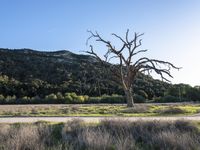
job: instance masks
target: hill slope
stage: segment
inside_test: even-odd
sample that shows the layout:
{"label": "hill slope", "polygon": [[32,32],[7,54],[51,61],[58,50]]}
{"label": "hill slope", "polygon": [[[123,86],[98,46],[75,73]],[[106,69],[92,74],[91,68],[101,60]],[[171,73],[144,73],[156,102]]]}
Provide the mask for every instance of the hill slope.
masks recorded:
{"label": "hill slope", "polygon": [[[63,93],[68,92],[75,92],[78,94],[97,95],[118,93],[116,94],[123,94],[122,88],[112,81],[112,76],[103,74],[101,66],[98,63],[94,57],[86,55],[78,55],[68,51],[64,50],[52,52],[45,52],[37,51],[29,49],[19,49],[15,50],[5,49],[0,49],[0,94],[7,95],[16,95],[17,97],[28,96],[38,96],[43,97],[48,94],[53,93],[59,92]],[[137,93],[141,92],[141,90],[146,92],[149,98],[151,98],[154,96],[162,96],[165,90],[169,85],[158,80],[155,80],[148,76],[140,75],[135,83],[135,87],[134,91]]]}

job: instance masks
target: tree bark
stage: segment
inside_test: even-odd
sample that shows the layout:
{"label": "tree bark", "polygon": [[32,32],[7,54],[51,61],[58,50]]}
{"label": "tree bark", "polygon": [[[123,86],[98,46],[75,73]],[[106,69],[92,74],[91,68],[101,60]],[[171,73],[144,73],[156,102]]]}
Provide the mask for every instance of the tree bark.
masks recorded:
{"label": "tree bark", "polygon": [[132,93],[132,89],[128,89],[124,91],[125,93],[126,98],[127,102],[127,107],[133,107],[134,105],[133,97]]}

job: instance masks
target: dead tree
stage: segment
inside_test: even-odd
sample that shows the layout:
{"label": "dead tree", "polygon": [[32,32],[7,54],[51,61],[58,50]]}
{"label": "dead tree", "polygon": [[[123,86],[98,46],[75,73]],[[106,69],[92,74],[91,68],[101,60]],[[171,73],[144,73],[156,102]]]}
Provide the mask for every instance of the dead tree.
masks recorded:
{"label": "dead tree", "polygon": [[[87,41],[87,45],[89,40],[93,39],[104,44],[107,48],[104,55],[102,57],[95,52],[92,45],[90,45],[90,50],[85,52],[97,58],[105,68],[109,70],[117,77],[119,82],[122,86],[126,97],[128,107],[133,107],[134,105],[133,92],[133,88],[134,80],[135,80],[138,73],[150,73],[153,71],[159,75],[160,75],[161,79],[165,81],[170,81],[163,75],[166,75],[172,78],[173,78],[171,74],[170,75],[170,70],[171,68],[176,69],[180,69],[169,62],[160,60],[152,59],[146,57],[142,57],[138,59],[134,59],[137,54],[143,53],[147,51],[147,49],[140,49],[141,45],[142,45],[142,41],[141,36],[144,34],[136,33],[135,31],[133,38],[129,40],[129,30],[127,30],[125,37],[126,38],[123,38],[113,33],[112,36],[113,36],[119,40],[122,44],[121,48],[116,48],[111,42],[106,40],[96,32],[88,31],[90,34],[90,36]],[[118,60],[116,64],[110,63],[110,60],[114,58]]]}

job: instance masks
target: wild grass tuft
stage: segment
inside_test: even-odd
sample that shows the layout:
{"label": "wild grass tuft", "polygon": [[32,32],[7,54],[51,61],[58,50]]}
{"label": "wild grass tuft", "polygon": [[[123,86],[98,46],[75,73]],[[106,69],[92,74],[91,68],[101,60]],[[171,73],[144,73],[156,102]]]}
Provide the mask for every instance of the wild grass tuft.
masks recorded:
{"label": "wild grass tuft", "polygon": [[175,107],[166,107],[168,108],[158,109],[153,112],[165,115],[169,115],[180,114],[184,114],[188,112],[183,109]]}
{"label": "wild grass tuft", "polygon": [[103,120],[97,124],[87,124],[80,120],[76,119],[64,124],[51,124],[44,122],[38,122],[34,124],[14,124],[10,125],[2,124],[0,126],[0,149],[5,150],[11,150],[9,149],[18,150],[61,150],[65,149],[74,150],[99,150],[103,149],[108,150],[143,150],[166,149],[189,150],[198,149],[200,146],[200,131],[198,127],[199,123],[193,124],[186,121],[164,121],[146,121],[131,122],[127,120]]}

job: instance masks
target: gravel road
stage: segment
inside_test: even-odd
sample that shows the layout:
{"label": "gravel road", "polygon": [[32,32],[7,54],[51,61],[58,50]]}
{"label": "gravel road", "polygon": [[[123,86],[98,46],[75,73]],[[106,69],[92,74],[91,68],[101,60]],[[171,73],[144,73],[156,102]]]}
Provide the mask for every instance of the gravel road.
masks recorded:
{"label": "gravel road", "polygon": [[109,119],[122,120],[139,121],[137,120],[150,121],[155,120],[166,121],[183,120],[196,121],[200,121],[200,116],[195,116],[179,117],[175,116],[177,117],[0,117],[0,123],[20,123],[18,122],[24,123],[28,123],[42,121],[59,122],[66,122],[75,119],[80,119],[86,122],[98,122],[104,119]]}

